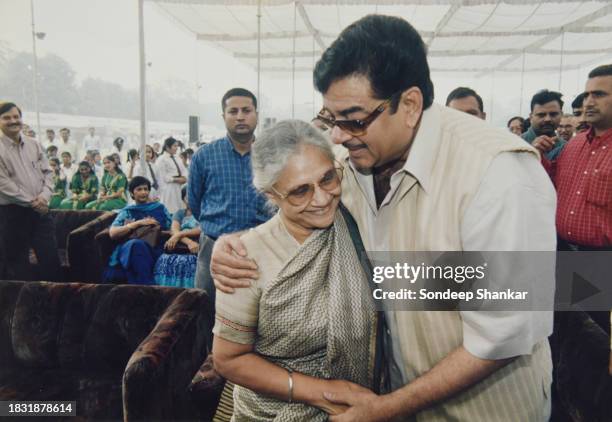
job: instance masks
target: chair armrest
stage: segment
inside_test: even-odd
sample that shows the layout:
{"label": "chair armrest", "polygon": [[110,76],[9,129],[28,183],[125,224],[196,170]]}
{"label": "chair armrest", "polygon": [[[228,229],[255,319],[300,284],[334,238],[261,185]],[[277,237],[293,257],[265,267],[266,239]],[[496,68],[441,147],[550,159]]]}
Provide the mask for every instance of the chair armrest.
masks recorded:
{"label": "chair armrest", "polygon": [[210,302],[204,291],[189,289],[180,294],[160,318],[153,330],[130,357],[123,376],[123,396],[124,420],[145,420],[194,418],[196,410],[192,402],[188,388],[191,380],[204,360],[211,345],[211,332],[214,319]]}
{"label": "chair armrest", "polygon": [[96,244],[102,261],[104,266],[108,265],[109,260],[112,253],[114,249],[119,243],[110,238],[110,229],[106,228],[100,232],[95,235],[94,240]]}
{"label": "chair armrest", "polygon": [[103,211],[80,210],[50,210],[50,214],[55,223],[57,243],[59,248],[66,248],[66,246],[70,232],[103,215],[107,212]]}
{"label": "chair armrest", "polygon": [[608,369],[610,353],[610,337],[583,311],[555,312],[557,319],[553,336],[556,340],[551,339],[555,369],[555,381],[557,392],[557,402],[569,415],[581,415],[580,420],[612,420],[612,408],[609,404],[612,397],[612,378],[608,373]]}
{"label": "chair armrest", "polygon": [[102,230],[108,228],[115,218],[117,213],[109,212],[104,212],[103,214],[72,231],[68,236],[67,245],[68,261],[70,265],[70,273],[72,280],[82,282],[101,282],[103,271],[108,261],[100,254],[100,250],[95,240],[97,234]]}

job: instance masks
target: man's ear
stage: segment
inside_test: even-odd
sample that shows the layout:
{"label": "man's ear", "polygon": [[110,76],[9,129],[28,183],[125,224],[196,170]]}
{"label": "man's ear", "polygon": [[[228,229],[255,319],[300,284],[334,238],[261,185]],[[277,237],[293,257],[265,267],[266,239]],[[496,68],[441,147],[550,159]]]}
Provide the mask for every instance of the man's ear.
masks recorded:
{"label": "man's ear", "polygon": [[423,109],[423,96],[421,90],[417,87],[410,87],[401,94],[398,106],[398,112],[402,113],[406,126],[412,129],[416,128],[420,120]]}

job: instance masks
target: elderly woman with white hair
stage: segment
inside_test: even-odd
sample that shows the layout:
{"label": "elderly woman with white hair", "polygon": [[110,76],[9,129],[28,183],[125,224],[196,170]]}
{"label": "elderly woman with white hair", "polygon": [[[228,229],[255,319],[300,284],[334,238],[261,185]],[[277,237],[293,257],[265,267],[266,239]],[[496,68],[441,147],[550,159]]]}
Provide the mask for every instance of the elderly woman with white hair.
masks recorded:
{"label": "elderly woman with white hair", "polygon": [[260,277],[251,287],[227,295],[217,290],[214,350],[215,370],[235,384],[233,421],[325,421],[329,414],[339,414],[343,409],[326,401],[322,392],[358,390],[364,387],[378,391],[380,362],[377,346],[378,317],[370,293],[368,264],[361,259],[363,250],[355,223],[340,203],[342,168],[335,162],[331,146],[319,130],[304,122],[290,119],[279,123],[262,134],[253,145],[252,160],[255,187],[266,194],[271,203],[278,207],[278,212],[272,219],[240,236],[248,253],[259,265]]}

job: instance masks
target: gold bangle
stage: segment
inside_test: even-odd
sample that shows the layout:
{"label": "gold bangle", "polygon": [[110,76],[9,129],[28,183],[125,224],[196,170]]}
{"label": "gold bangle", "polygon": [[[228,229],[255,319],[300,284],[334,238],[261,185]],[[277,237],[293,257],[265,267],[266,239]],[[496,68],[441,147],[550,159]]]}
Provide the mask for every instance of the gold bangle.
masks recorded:
{"label": "gold bangle", "polygon": [[293,388],[294,386],[292,374],[294,372],[290,369],[288,369],[288,376],[289,374],[288,383],[288,394],[289,398],[288,402],[291,403],[293,403]]}

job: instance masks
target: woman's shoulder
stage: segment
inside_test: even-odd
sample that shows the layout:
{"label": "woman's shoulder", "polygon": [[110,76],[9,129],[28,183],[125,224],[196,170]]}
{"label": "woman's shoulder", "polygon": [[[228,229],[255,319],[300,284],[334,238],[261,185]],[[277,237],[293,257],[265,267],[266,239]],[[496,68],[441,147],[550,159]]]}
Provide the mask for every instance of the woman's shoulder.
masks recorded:
{"label": "woman's shoulder", "polygon": [[280,223],[280,219],[278,213],[266,222],[250,229],[240,236],[241,239],[245,244],[254,245],[263,240],[267,240],[268,238],[272,237],[274,233],[278,230]]}
{"label": "woman's shoulder", "polygon": [[271,262],[277,264],[286,262],[295,252],[299,247],[297,241],[288,233],[278,213],[268,221],[250,230],[240,237],[247,251],[249,257],[255,260],[259,265]]}

